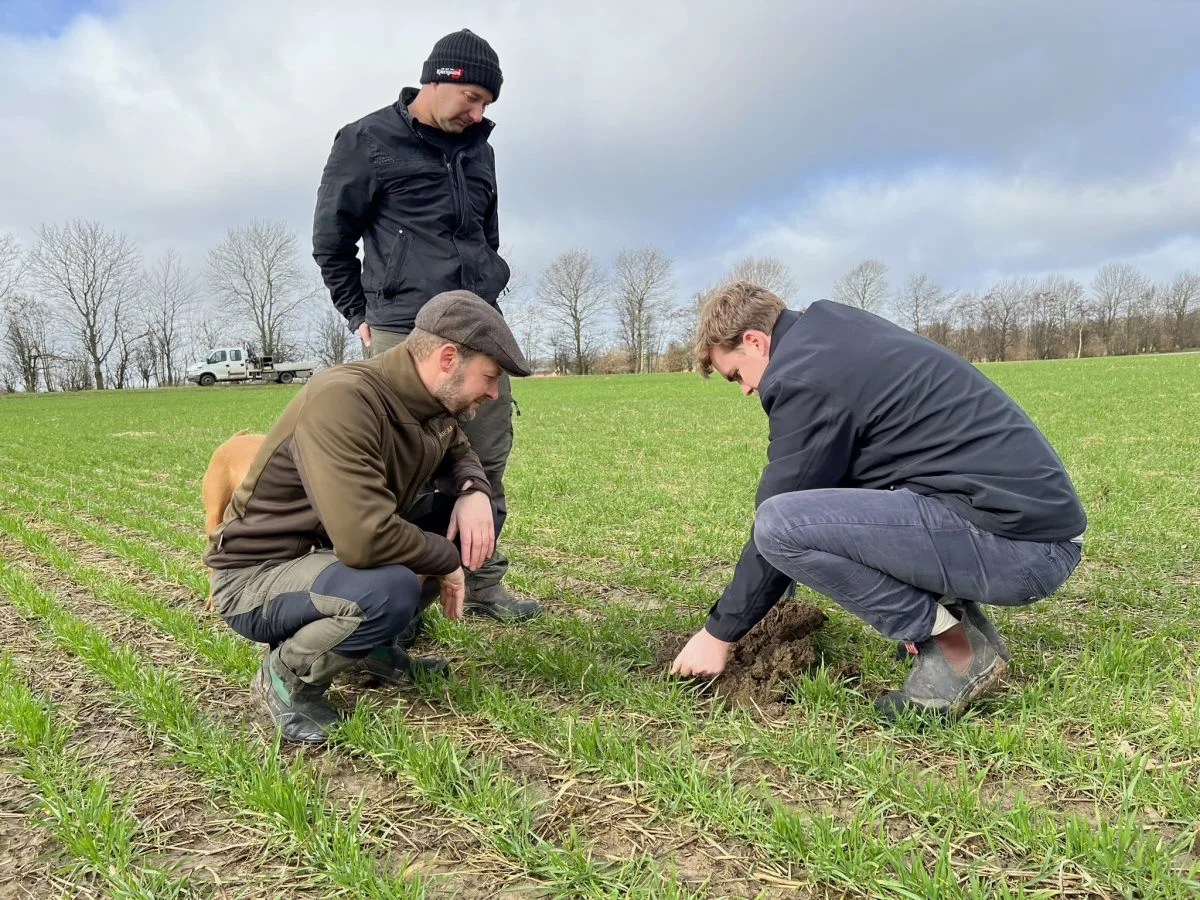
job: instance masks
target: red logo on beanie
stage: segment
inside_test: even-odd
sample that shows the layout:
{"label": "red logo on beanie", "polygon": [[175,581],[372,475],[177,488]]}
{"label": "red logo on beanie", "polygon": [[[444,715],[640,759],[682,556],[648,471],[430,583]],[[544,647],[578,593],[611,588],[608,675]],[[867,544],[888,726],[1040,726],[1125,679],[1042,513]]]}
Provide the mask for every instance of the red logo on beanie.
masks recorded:
{"label": "red logo on beanie", "polygon": [[463,76],[463,69],[456,67],[444,67],[436,69],[436,75],[449,78],[452,80],[460,80]]}

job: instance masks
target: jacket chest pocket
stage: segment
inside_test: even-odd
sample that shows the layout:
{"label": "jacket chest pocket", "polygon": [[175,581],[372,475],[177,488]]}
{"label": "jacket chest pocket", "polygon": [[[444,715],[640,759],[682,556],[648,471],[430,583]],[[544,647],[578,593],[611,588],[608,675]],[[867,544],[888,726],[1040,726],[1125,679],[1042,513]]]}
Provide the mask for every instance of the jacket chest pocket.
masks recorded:
{"label": "jacket chest pocket", "polygon": [[391,297],[398,293],[402,284],[405,264],[411,242],[411,234],[401,227],[397,232],[388,260],[383,279],[382,292],[385,297]]}
{"label": "jacket chest pocket", "polygon": [[471,212],[480,225],[484,224],[494,204],[496,196],[496,184],[494,172],[481,162],[469,159],[464,162],[465,181]]}
{"label": "jacket chest pocket", "polygon": [[381,188],[388,194],[402,196],[406,204],[417,202],[422,198],[429,198],[436,191],[445,192],[447,188],[448,171],[441,160],[430,157],[419,157],[410,159],[399,159],[377,164],[376,173]]}

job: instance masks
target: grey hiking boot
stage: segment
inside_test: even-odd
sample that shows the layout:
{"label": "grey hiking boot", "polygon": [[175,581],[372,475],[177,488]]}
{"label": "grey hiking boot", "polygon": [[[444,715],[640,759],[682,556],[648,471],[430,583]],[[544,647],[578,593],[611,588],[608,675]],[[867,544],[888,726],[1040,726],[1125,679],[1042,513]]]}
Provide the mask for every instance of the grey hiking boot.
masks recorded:
{"label": "grey hiking boot", "polygon": [[309,684],[301,680],[277,659],[278,650],[266,654],[251,684],[251,695],[264,705],[284,740],[318,745],[326,740],[327,730],[339,721],[338,712],[323,698],[326,686]]}
{"label": "grey hiking boot", "polygon": [[525,620],[539,615],[542,610],[538,601],[516,598],[501,584],[495,584],[478,590],[468,589],[463,611],[469,615],[485,616],[504,622],[513,622]]}
{"label": "grey hiking boot", "polygon": [[1006,671],[1007,665],[994,646],[965,616],[961,624],[971,648],[971,661],[964,671],[958,671],[951,665],[934,638],[916,644],[916,659],[902,689],[889,693],[875,700],[876,710],[886,718],[894,720],[906,709],[934,712],[951,718],[960,715],[967,705],[992,690]]}
{"label": "grey hiking boot", "polygon": [[374,648],[362,661],[362,668],[380,681],[394,685],[410,684],[434,676],[447,676],[449,672],[449,663],[445,659],[433,657],[411,657],[397,637],[391,644]]}
{"label": "grey hiking boot", "polygon": [[[1006,643],[994,625],[984,612],[981,605],[973,600],[955,599],[944,605],[959,619],[967,619],[988,639],[998,654],[1007,663],[1011,660],[1011,654]],[[895,658],[901,661],[909,660],[911,656],[906,642],[901,641],[896,645]]]}

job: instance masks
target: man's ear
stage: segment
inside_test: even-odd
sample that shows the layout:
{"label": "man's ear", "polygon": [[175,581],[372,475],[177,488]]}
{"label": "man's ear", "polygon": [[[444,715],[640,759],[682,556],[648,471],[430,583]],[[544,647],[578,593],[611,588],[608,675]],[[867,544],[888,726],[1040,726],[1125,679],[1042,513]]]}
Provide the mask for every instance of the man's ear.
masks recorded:
{"label": "man's ear", "polygon": [[439,369],[442,373],[450,374],[457,368],[459,355],[456,347],[451,343],[446,343],[437,351],[438,355]]}
{"label": "man's ear", "polygon": [[765,333],[755,329],[749,329],[743,333],[742,338],[743,345],[747,348],[752,348],[755,353],[762,357],[768,356],[769,352],[770,338]]}

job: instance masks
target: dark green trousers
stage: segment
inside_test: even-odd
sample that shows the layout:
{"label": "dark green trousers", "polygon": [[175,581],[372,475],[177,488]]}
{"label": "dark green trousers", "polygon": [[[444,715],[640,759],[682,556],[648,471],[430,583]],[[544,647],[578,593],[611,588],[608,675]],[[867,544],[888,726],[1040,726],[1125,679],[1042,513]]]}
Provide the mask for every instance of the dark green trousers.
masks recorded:
{"label": "dark green trousers", "polygon": [[[492,504],[497,540],[496,551],[477,571],[467,573],[467,583],[470,590],[477,591],[498,583],[504,578],[509,566],[509,560],[499,547],[499,539],[507,514],[503,477],[513,443],[512,396],[509,376],[505,373],[501,375],[498,400],[482,403],[471,421],[464,424],[463,428],[472,447],[479,457],[493,491]],[[403,343],[406,333],[386,331],[372,328],[372,345],[364,350],[364,356],[371,358]]]}

